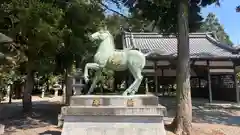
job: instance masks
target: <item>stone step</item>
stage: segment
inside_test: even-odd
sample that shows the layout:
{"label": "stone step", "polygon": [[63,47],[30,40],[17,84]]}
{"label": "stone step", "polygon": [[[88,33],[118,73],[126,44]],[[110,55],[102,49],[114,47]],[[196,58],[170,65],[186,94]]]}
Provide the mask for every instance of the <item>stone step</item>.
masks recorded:
{"label": "stone step", "polygon": [[72,84],[72,86],[76,88],[76,87],[81,88],[85,86],[85,84]]}
{"label": "stone step", "polygon": [[134,107],[102,106],[67,106],[62,108],[62,113],[64,118],[64,122],[63,126],[62,135],[80,135],[78,134],[85,135],[130,135],[128,134],[135,135],[166,135],[164,127],[163,117],[166,116],[166,108],[163,106],[148,106]]}
{"label": "stone step", "polygon": [[80,96],[74,96],[71,98],[71,102],[70,106],[62,107],[61,112],[64,122],[63,126],[62,135],[119,135],[157,135],[167,135],[164,128],[163,117],[167,115],[166,108],[158,104],[158,97],[151,95],[135,95],[131,96],[111,95],[82,95]]}
{"label": "stone step", "polygon": [[69,116],[67,117],[66,117],[62,131],[62,135],[166,135],[166,132],[164,128],[164,124],[162,118],[163,117],[155,116],[151,117],[137,116],[130,117],[120,116]]}
{"label": "stone step", "polygon": [[114,95],[77,95],[71,97],[70,106],[125,106],[157,106],[158,104],[158,97],[153,95],[134,95],[130,96]]}
{"label": "stone step", "polygon": [[0,135],[3,135],[4,134],[5,126],[5,125],[0,124]]}

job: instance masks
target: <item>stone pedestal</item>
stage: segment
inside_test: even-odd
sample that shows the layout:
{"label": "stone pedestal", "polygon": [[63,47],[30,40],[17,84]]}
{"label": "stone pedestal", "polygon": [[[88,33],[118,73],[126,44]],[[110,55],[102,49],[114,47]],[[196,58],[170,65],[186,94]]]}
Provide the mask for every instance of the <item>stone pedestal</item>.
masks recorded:
{"label": "stone pedestal", "polygon": [[64,107],[62,109],[62,113],[64,121],[62,135],[118,135],[167,135],[164,128],[163,117],[166,113],[166,108],[162,106],[158,105],[158,97],[151,95],[136,95],[132,96],[110,95],[83,95],[81,96],[75,96],[71,97],[70,106]]}
{"label": "stone pedestal", "polygon": [[3,135],[4,133],[5,126],[1,124],[0,125],[0,135]]}

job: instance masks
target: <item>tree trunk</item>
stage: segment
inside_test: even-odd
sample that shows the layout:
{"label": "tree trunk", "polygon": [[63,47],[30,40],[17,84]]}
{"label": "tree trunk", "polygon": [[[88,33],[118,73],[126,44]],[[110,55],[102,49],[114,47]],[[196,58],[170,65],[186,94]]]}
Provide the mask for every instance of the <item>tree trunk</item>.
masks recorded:
{"label": "tree trunk", "polygon": [[46,78],[47,76],[46,83],[46,91],[49,92],[49,76],[47,74]]}
{"label": "tree trunk", "polygon": [[178,55],[177,76],[177,106],[176,115],[172,123],[172,125],[174,128],[174,132],[178,135],[191,135],[192,123],[191,125],[192,119],[192,108],[191,97],[190,76],[190,68],[189,47],[189,36],[188,15],[188,9],[189,5],[188,4],[188,0],[180,0],[179,4],[178,17]]}
{"label": "tree trunk", "polygon": [[64,75],[64,79],[63,84],[64,82],[63,86],[65,87],[62,87],[63,91],[62,98],[62,102],[63,104],[67,104],[67,100],[66,102],[67,98],[67,92],[68,78],[68,72],[69,74],[68,69],[65,69]]}
{"label": "tree trunk", "polygon": [[32,96],[31,96],[33,88],[34,88],[34,73],[32,69],[31,71],[30,67],[28,70],[27,68],[27,75],[26,82],[26,86],[23,93],[23,111],[26,112],[30,112],[32,108]]}
{"label": "tree trunk", "polygon": [[[41,88],[41,98],[44,98],[45,97],[46,88],[43,87]],[[48,86],[46,86],[47,88]],[[39,82],[38,85],[39,85]],[[49,85],[47,84],[47,85]],[[48,81],[48,80],[47,80]]]}
{"label": "tree trunk", "polygon": [[14,85],[12,84],[10,85],[9,96],[9,102],[7,103],[11,104],[12,102],[12,98]]}

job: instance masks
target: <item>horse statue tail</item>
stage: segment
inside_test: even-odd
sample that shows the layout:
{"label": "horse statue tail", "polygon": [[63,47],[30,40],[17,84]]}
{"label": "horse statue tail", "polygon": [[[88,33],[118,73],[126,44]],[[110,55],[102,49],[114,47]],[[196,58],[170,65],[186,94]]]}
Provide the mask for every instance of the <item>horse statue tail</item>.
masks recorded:
{"label": "horse statue tail", "polygon": [[149,51],[151,52],[149,52],[143,55],[146,57],[152,54],[154,52]]}
{"label": "horse statue tail", "polygon": [[[151,51],[143,55],[146,57],[152,54],[153,53],[155,52]],[[130,50],[136,50],[141,52],[139,48],[130,48]]]}
{"label": "horse statue tail", "polygon": [[[174,53],[164,53],[164,52],[159,55],[163,56],[167,56],[171,57],[176,55],[177,53],[178,52]],[[157,51],[153,50],[143,55],[146,57],[152,54],[157,53],[155,52]],[[159,53],[158,52],[158,54],[159,54]]]}

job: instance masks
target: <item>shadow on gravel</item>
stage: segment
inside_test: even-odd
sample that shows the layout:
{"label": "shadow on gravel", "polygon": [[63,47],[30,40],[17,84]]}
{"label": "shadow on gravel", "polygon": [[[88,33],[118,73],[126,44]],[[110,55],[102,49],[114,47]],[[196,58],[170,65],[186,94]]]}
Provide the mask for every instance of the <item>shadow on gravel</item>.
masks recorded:
{"label": "shadow on gravel", "polygon": [[38,128],[47,126],[52,125],[57,125],[58,118],[58,114],[60,113],[61,108],[61,104],[47,101],[33,101],[33,105],[32,112],[29,114],[24,114],[22,111],[22,107],[21,103],[3,104],[1,104],[0,109],[0,124],[6,125],[5,126],[5,132],[13,132],[18,129],[25,129]]}
{"label": "shadow on gravel", "polygon": [[[231,107],[235,105],[236,106],[234,103],[225,103],[225,106],[217,105],[217,106],[206,104],[207,101],[206,100],[192,99],[192,103],[193,107],[192,106],[193,116],[193,122],[196,123],[202,123],[217,124],[221,124],[233,126],[240,126],[240,117],[233,113],[239,111],[240,111],[239,108],[235,107]],[[168,116],[166,117],[172,118],[175,116],[176,104],[176,99],[173,97],[159,97],[159,103],[167,108],[167,112]],[[229,105],[226,108],[226,104],[231,104]]]}
{"label": "shadow on gravel", "polygon": [[42,133],[38,134],[41,135],[61,135],[61,132],[59,131],[53,131],[47,130],[49,131],[46,131]]}

